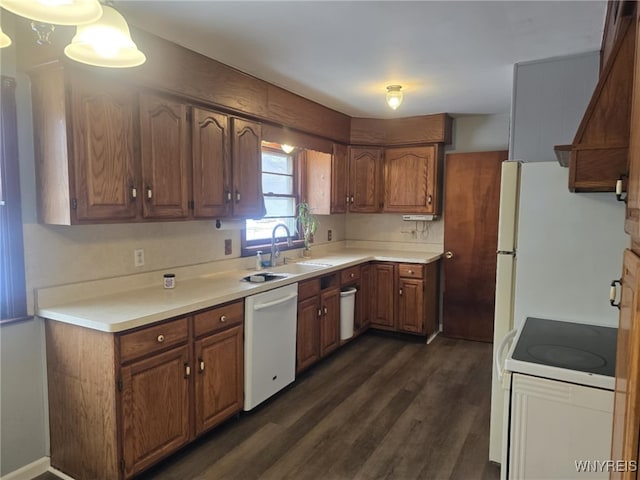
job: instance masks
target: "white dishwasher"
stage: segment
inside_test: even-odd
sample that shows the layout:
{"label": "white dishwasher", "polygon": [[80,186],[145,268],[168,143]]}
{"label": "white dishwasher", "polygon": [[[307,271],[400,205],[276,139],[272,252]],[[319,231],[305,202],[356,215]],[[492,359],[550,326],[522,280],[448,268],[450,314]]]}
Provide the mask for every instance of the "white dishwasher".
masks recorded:
{"label": "white dishwasher", "polygon": [[244,392],[244,410],[249,411],[295,380],[295,375],[298,283],[294,283],[262,293],[246,297],[245,302]]}

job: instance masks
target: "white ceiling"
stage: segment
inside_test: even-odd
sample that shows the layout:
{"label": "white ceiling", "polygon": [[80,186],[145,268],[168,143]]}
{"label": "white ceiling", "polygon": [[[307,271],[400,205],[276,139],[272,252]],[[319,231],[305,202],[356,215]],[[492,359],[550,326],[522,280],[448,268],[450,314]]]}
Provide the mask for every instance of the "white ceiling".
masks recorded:
{"label": "white ceiling", "polygon": [[[446,112],[456,115],[504,113],[509,111],[514,63],[598,50],[602,39],[606,1],[325,1],[203,1],[119,0],[114,4],[130,23],[179,44],[351,116],[388,118]],[[405,101],[395,113],[385,103],[386,84],[403,84]]]}

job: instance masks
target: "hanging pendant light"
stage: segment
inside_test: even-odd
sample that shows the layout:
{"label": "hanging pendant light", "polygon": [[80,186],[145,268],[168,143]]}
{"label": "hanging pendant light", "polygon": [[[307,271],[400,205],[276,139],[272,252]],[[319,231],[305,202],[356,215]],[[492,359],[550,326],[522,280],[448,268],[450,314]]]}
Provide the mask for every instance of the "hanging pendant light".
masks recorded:
{"label": "hanging pendant light", "polygon": [[395,110],[399,107],[403,100],[403,94],[401,90],[402,86],[400,85],[390,85],[385,88],[387,89],[386,100],[389,107]]}
{"label": "hanging pendant light", "polygon": [[59,25],[76,25],[93,22],[101,17],[102,13],[102,7],[98,0],[0,0],[0,7],[1,7],[17,15],[25,17],[38,22]]}
{"label": "hanging pendant light", "polygon": [[102,17],[95,22],[87,25],[78,25],[76,34],[69,45],[65,48],[64,53],[70,58],[79,62],[95,66],[117,68],[124,68],[137,66],[143,64],[146,60],[146,56],[139,50],[131,38],[129,28],[121,14],[111,7],[104,5]]}
{"label": "hanging pendant light", "polygon": [[1,28],[0,29],[0,48],[4,48],[10,46],[12,42],[9,36],[3,32]]}

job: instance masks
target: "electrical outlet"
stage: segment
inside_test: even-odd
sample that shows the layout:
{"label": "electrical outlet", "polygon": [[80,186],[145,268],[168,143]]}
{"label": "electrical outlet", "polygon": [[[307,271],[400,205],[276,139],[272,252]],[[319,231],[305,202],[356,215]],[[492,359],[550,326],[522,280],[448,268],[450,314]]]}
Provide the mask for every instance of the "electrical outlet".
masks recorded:
{"label": "electrical outlet", "polygon": [[230,239],[225,239],[225,255],[231,255],[232,253],[232,240]]}
{"label": "electrical outlet", "polygon": [[327,240],[330,241],[332,240],[332,231],[330,228],[327,233]]}
{"label": "electrical outlet", "polygon": [[135,267],[139,267],[144,266],[145,262],[144,257],[144,250],[142,249],[138,249],[134,250],[134,265]]}

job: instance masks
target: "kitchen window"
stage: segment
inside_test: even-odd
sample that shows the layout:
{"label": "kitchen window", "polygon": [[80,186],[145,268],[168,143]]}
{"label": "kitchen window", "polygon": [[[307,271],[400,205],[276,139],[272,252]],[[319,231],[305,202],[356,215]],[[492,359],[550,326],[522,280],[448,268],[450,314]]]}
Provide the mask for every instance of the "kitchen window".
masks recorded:
{"label": "kitchen window", "polygon": [[17,128],[16,97],[15,93],[16,83],[13,78],[1,76],[0,103],[0,323],[6,323],[27,318],[23,243],[19,177],[19,166]]}
{"label": "kitchen window", "polygon": [[[270,247],[273,229],[277,224],[282,223],[288,227],[293,239],[298,240],[296,229],[296,210],[298,199],[298,169],[297,155],[293,152],[288,154],[281,150],[277,144],[263,142],[262,153],[262,187],[266,213],[264,218],[257,220],[246,219],[242,239],[242,255],[253,255],[258,249],[267,254]],[[284,229],[280,229],[276,232],[277,238],[283,239],[285,235]],[[302,244],[301,240],[293,246],[299,248]],[[287,249],[286,245],[278,247],[282,250]]]}

